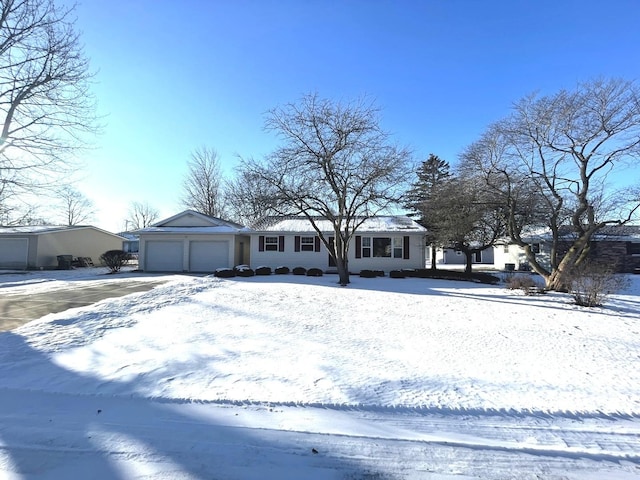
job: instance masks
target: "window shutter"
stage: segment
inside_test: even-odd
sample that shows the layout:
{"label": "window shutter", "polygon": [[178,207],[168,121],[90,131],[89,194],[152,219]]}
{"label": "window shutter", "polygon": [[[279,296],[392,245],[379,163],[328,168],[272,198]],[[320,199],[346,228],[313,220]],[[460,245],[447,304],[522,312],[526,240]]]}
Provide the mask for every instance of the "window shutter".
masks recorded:
{"label": "window shutter", "polygon": [[410,257],[410,237],[408,236],[404,236],[403,243],[403,259],[409,259]]}
{"label": "window shutter", "polygon": [[314,242],[314,248],[315,252],[320,252],[321,245],[320,240],[321,239],[317,236],[316,235]]}
{"label": "window shutter", "polygon": [[355,236],[355,258],[361,258],[361,236]]}
{"label": "window shutter", "polygon": [[285,248],[285,238],[282,234],[280,237],[279,235],[279,241],[278,250],[279,252],[283,252]]}
{"label": "window shutter", "polygon": [[294,251],[296,252],[300,252],[301,248],[301,237],[299,236],[295,236],[294,239]]}
{"label": "window shutter", "polygon": [[259,235],[259,251],[262,252],[265,250],[265,238],[262,234],[260,237]]}

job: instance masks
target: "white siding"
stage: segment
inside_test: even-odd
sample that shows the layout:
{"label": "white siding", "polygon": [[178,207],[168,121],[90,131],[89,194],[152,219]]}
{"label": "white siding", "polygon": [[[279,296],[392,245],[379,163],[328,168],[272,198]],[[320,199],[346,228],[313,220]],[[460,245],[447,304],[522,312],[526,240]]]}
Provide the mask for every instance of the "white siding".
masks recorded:
{"label": "white siding", "polygon": [[[262,266],[268,266],[274,268],[281,266],[292,268],[299,266],[307,268],[319,268],[325,271],[330,270],[335,270],[335,267],[329,267],[329,254],[326,248],[322,243],[319,252],[303,251],[295,251],[295,235],[291,234],[284,235],[284,251],[260,251],[259,236],[280,236],[276,233],[266,233],[251,236],[251,266],[255,268]],[[356,258],[355,249],[355,244],[350,245],[349,256],[349,270],[357,274],[362,270],[367,269],[382,270],[386,272],[397,269],[410,268],[425,268],[425,248],[423,234],[409,236],[409,259],[388,257]],[[392,233],[363,233],[364,236],[389,237],[400,237],[404,239],[404,235],[394,232]],[[310,235],[302,233],[297,235],[306,236]]]}

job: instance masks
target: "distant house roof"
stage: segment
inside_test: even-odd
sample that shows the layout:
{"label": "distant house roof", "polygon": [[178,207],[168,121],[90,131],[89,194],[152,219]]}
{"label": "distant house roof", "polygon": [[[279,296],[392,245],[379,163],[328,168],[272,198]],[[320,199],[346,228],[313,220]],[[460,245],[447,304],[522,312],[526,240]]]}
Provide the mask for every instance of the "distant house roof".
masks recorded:
{"label": "distant house roof", "polygon": [[[406,232],[425,233],[426,229],[410,218],[406,216],[377,216],[366,218],[358,230],[359,233],[400,232]],[[261,220],[252,226],[256,232],[277,232],[281,233],[308,232],[315,232],[310,222],[306,217],[296,216],[280,217],[276,216],[274,217],[267,217]],[[321,232],[333,232],[333,226],[331,222],[325,218],[321,217],[313,217],[316,224]]]}
{"label": "distant house roof", "polygon": [[[591,240],[598,241],[640,241],[640,225],[608,225],[597,231],[593,236]],[[531,242],[542,242],[551,240],[551,234],[548,228],[533,229],[521,235],[524,241]],[[570,239],[575,237],[576,235],[572,227],[566,225],[559,228],[559,237],[562,239]],[[503,243],[510,243],[509,239],[505,238]]]}
{"label": "distant house roof", "polygon": [[41,235],[51,233],[74,231],[86,229],[93,229],[109,235],[120,236],[97,227],[86,225],[63,226],[45,225],[35,225],[33,226],[22,226],[0,227],[0,235]]}

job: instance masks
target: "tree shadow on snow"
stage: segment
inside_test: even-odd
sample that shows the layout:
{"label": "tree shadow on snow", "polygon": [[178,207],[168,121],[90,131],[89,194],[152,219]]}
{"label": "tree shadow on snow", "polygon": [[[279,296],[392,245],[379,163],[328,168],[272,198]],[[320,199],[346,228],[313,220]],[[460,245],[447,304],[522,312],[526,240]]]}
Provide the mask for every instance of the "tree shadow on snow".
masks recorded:
{"label": "tree shadow on snow", "polygon": [[[313,451],[313,438],[287,431],[256,428],[242,423],[243,409],[229,404],[211,404],[203,409],[203,405],[172,400],[136,398],[124,394],[117,396],[56,391],[58,381],[66,389],[79,384],[84,392],[91,390],[97,392],[104,379],[79,374],[56,365],[48,356],[28,345],[20,335],[5,331],[0,337],[0,471],[11,472],[21,479],[49,479],[88,478],[103,480],[136,478],[243,479],[288,478],[345,478],[356,480],[372,477],[366,459],[356,460],[326,457]],[[133,393],[136,389],[132,383],[117,381],[114,390]],[[27,378],[23,388],[10,383],[11,376],[22,374]],[[28,384],[36,376],[37,385]]]}

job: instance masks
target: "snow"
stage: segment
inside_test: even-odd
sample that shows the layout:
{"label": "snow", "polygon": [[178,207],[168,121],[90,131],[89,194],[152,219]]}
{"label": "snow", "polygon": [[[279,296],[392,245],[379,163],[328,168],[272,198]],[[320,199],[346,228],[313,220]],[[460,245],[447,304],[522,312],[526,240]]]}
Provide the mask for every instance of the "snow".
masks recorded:
{"label": "snow", "polygon": [[[407,216],[377,216],[364,219],[362,224],[358,228],[358,232],[364,233],[414,232],[422,233],[427,230],[422,226]],[[289,217],[268,217],[259,222],[255,227],[255,232],[301,233],[306,232],[315,234],[316,231],[306,217],[294,216]],[[315,224],[320,231],[327,232],[334,232],[334,226],[332,222],[324,218],[316,217]]]}
{"label": "snow", "polygon": [[105,276],[102,269],[81,269],[69,272],[31,272],[21,275],[0,275],[2,295],[34,294],[107,281],[167,281],[154,289],[47,316],[0,335],[0,478],[17,479],[117,478],[330,479],[621,479],[640,478],[640,276],[630,276],[631,286],[600,308],[577,308],[564,293],[529,296],[497,286],[429,279],[353,278],[348,288],[338,286],[336,276],[306,277],[287,275],[226,279],[209,276],[123,274]]}

